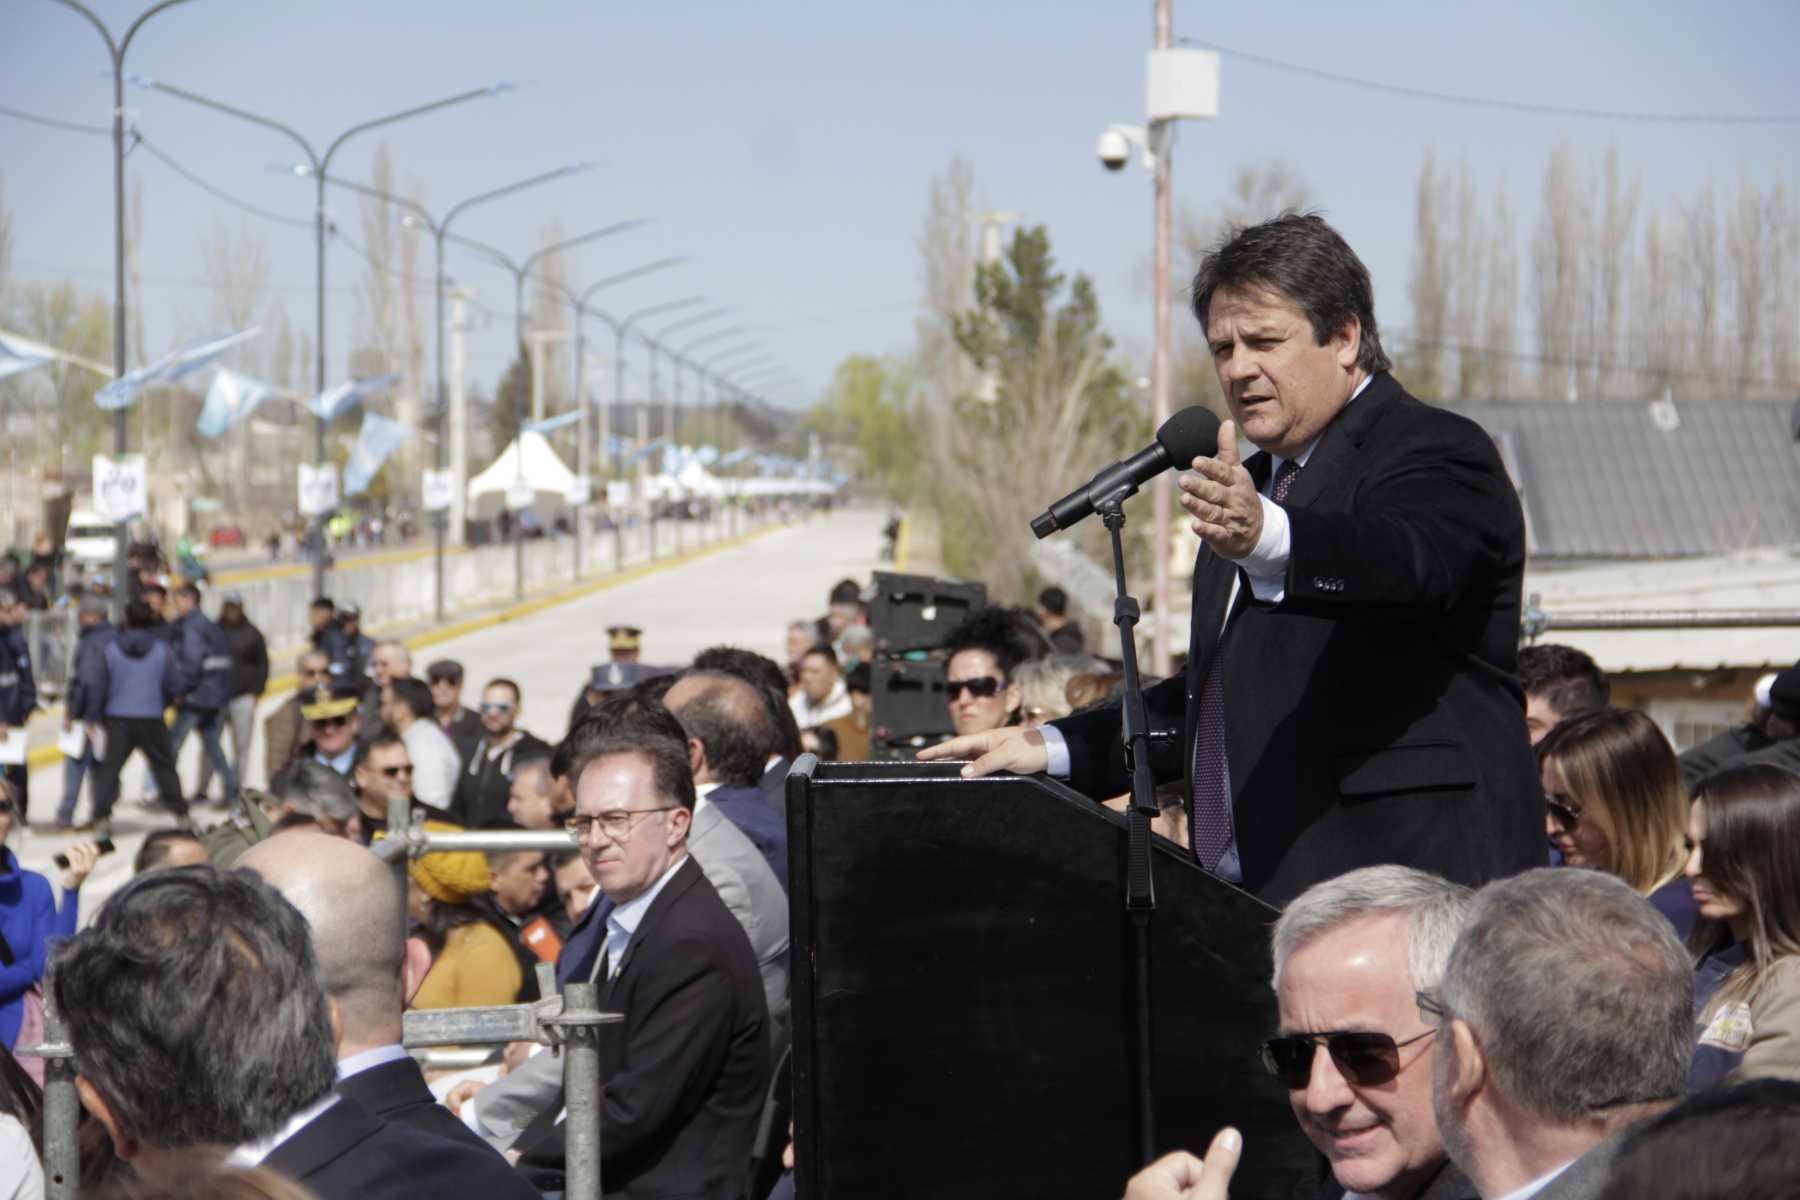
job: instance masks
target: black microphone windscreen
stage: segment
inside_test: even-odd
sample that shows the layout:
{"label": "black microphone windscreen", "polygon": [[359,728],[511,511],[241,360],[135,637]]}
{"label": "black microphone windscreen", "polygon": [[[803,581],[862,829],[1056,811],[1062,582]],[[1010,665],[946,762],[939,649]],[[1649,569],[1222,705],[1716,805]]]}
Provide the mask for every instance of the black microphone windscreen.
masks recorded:
{"label": "black microphone windscreen", "polygon": [[1217,452],[1218,434],[1221,422],[1216,414],[1200,405],[1185,407],[1171,415],[1157,431],[1156,440],[1170,456],[1175,469],[1188,470],[1195,457],[1213,457]]}

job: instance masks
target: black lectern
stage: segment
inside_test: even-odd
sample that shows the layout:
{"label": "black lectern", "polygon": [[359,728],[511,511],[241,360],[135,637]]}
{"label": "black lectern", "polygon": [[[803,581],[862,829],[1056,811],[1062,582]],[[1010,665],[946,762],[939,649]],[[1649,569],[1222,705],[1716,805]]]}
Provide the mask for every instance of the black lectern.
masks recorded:
{"label": "black lectern", "polygon": [[[963,781],[949,763],[818,763],[807,755],[788,779],[797,1172],[802,1197],[1117,1198],[1137,1166],[1134,941],[1124,902],[1126,820],[1050,779],[1008,776]],[[1155,1147],[1201,1151],[1219,1126],[1232,1123],[1245,1133],[1246,1153],[1230,1191],[1235,1200],[1316,1197],[1323,1161],[1299,1132],[1282,1087],[1259,1064],[1258,1047],[1277,1025],[1266,950],[1274,909],[1198,869],[1174,844],[1158,842],[1153,869],[1158,906],[1150,933]]]}

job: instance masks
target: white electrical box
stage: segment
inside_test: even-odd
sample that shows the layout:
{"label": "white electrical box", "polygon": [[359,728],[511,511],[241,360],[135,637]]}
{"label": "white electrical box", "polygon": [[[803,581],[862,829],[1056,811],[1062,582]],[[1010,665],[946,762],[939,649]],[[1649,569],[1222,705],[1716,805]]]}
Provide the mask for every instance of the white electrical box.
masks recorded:
{"label": "white electrical box", "polygon": [[1215,52],[1188,48],[1150,49],[1147,58],[1146,87],[1146,116],[1152,122],[1173,119],[1209,119],[1218,117],[1220,81],[1219,55]]}

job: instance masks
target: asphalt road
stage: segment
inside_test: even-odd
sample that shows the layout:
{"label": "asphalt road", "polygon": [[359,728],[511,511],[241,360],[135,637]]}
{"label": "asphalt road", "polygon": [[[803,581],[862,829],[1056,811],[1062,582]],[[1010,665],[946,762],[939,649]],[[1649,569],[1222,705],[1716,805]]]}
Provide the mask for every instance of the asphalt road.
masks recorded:
{"label": "asphalt road", "polygon": [[[517,680],[523,692],[522,726],[553,743],[565,732],[568,709],[593,664],[607,660],[605,628],[620,623],[644,629],[643,659],[650,663],[683,664],[702,648],[727,642],[782,659],[788,622],[822,615],[831,586],[845,576],[866,583],[876,566],[885,512],[857,509],[776,530],[697,559],[663,568],[610,588],[415,651],[415,674],[431,659],[453,657],[465,665],[465,703],[475,703],[484,680],[501,675]],[[121,802],[114,814],[115,853],[104,858],[82,893],[84,921],[129,876],[130,861],[146,832],[173,823],[165,813],[133,802],[142,793],[143,765],[136,760],[126,767]],[[56,877],[51,857],[76,838],[18,830],[9,842],[25,867]],[[62,790],[62,764],[34,771],[31,782],[31,818],[48,824]],[[197,778],[199,746],[196,735],[183,755],[182,776],[191,789]],[[250,784],[262,785],[260,728],[251,756]],[[221,818],[222,809],[198,809],[195,819],[203,825]],[[263,700],[265,713],[286,697],[272,694]],[[77,819],[88,812],[85,795]]]}

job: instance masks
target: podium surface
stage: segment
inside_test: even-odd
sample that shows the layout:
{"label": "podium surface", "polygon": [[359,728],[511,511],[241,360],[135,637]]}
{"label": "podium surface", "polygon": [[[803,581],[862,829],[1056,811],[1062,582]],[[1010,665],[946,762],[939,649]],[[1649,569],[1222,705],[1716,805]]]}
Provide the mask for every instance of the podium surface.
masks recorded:
{"label": "podium surface", "polygon": [[[1126,819],[1045,777],[1000,776],[964,781],[953,763],[820,763],[807,756],[788,780],[796,1133],[800,1195],[811,1197],[1117,1197],[1138,1166],[1137,996],[1133,920],[1125,910]],[[1157,838],[1152,848],[1157,907],[1149,927],[1155,1151],[1202,1150],[1220,1125],[1233,1124],[1245,1134],[1246,1151],[1230,1193],[1238,1200],[1317,1196],[1323,1161],[1297,1127],[1283,1087],[1259,1064],[1259,1045],[1277,1026],[1267,953],[1275,910],[1199,869],[1179,847]]]}

